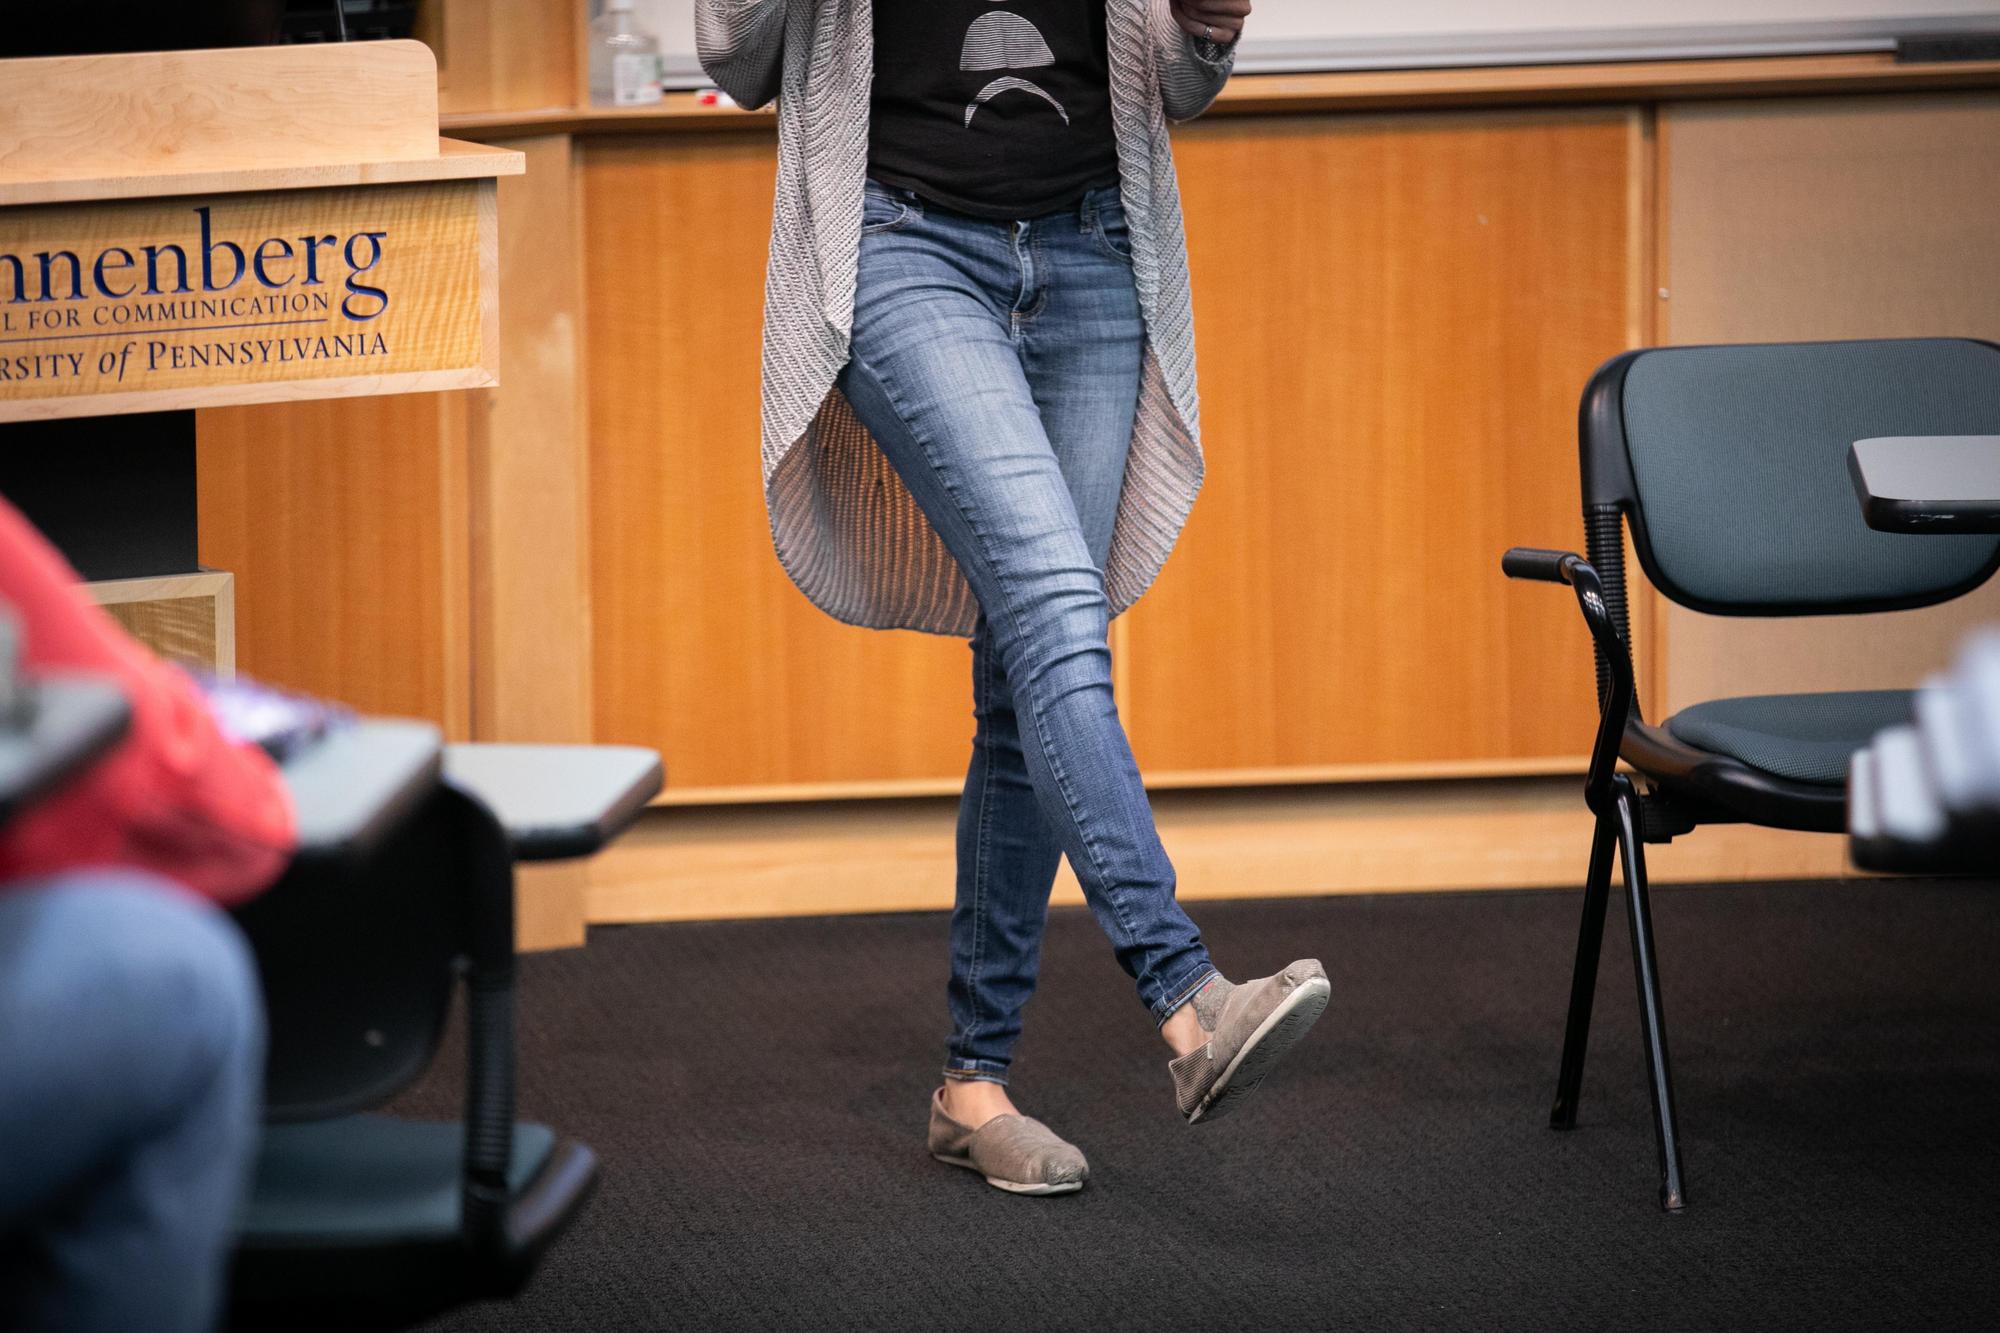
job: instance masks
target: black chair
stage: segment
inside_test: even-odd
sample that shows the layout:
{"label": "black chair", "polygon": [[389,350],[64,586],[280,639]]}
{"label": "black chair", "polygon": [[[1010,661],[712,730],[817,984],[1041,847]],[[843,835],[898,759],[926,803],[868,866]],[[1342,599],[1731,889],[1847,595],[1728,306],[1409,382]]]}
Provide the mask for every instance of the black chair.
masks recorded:
{"label": "black chair", "polygon": [[[503,765],[442,762],[434,732],[422,727],[370,723],[288,768],[303,817],[321,821],[285,880],[237,914],[260,961],[270,1019],[266,1133],[241,1231],[234,1282],[232,1327],[367,1329],[405,1326],[462,1302],[515,1293],[584,1202],[596,1179],[595,1155],[543,1125],[515,1122],[513,861],[588,854],[616,835],[660,786],[659,760],[651,752],[590,747],[507,747]],[[459,977],[465,980],[467,1083],[461,1120],[438,1123],[370,1112],[414,1081],[435,1056]],[[534,820],[517,838],[491,808],[537,786],[517,775],[540,770],[567,840],[554,843]],[[482,774],[500,788],[496,802],[478,792]],[[371,775],[375,789],[355,795],[360,774]],[[322,798],[348,808],[320,815]]]}
{"label": "black chair", "polygon": [[1594,641],[1600,714],[1584,795],[1596,819],[1552,1126],[1574,1128],[1615,848],[1622,865],[1658,1144],[1662,1207],[1678,1211],[1686,1201],[1659,980],[1647,897],[1644,844],[1669,842],[1703,824],[1740,822],[1819,833],[1844,830],[1849,757],[1881,729],[1909,721],[1913,694],[1898,690],[1757,696],[1704,702],[1650,725],[1637,706],[1631,664],[1621,521],[1645,574],[1666,597],[1700,612],[1741,616],[1842,614],[1922,607],[1960,596],[1984,583],[2000,563],[2000,537],[1880,534],[1867,527],[1849,479],[1845,457],[1853,440],[1878,436],[2000,433],[2000,346],[1958,338],[1672,348],[1628,352],[1601,366],[1584,393],[1580,414],[1580,458],[1586,553],[1516,548],[1502,558],[1508,576],[1571,584]]}

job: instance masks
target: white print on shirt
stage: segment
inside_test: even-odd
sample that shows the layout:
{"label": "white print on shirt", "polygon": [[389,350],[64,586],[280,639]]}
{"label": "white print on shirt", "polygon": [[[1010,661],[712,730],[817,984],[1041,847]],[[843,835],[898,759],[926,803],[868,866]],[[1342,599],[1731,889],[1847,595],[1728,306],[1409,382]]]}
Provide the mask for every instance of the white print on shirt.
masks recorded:
{"label": "white print on shirt", "polygon": [[[1056,61],[1046,39],[1029,20],[1013,12],[1001,10],[983,14],[972,23],[963,42],[961,71],[1022,70],[1052,66]],[[966,107],[964,124],[969,129],[978,109],[1006,91],[1025,91],[1038,96],[1055,108],[1066,126],[1070,119],[1059,101],[1035,83],[1012,75],[1003,75],[990,81]]]}

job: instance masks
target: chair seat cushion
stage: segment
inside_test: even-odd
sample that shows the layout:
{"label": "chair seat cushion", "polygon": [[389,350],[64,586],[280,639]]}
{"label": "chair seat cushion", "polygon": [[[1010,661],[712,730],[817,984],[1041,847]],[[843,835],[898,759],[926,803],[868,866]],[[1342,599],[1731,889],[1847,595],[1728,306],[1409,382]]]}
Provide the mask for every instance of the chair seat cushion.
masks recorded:
{"label": "chair seat cushion", "polygon": [[[460,1230],[460,1191],[464,1134],[462,1124],[409,1120],[383,1115],[354,1115],[330,1120],[265,1127],[251,1196],[239,1221],[245,1246],[373,1246],[452,1238]],[[509,1193],[518,1196],[548,1160],[556,1142],[553,1132],[545,1126],[523,1122],[515,1125],[508,1174]]]}
{"label": "chair seat cushion", "polygon": [[1878,731],[1912,721],[1914,691],[1890,690],[1754,696],[1720,699],[1695,705],[1668,718],[1664,729],[1687,746],[1730,757],[1770,774],[1810,784],[1844,787],[1852,752],[1868,744]]}

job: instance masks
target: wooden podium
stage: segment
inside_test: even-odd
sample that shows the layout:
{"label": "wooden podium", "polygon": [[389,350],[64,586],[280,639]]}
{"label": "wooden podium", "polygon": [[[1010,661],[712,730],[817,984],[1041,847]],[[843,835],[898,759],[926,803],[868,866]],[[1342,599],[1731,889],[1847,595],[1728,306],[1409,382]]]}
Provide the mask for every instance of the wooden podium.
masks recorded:
{"label": "wooden podium", "polygon": [[495,177],[523,171],[521,154],[438,138],[435,59],[421,43],[389,42],[0,61],[0,256],[0,422],[323,397],[477,387],[497,382],[498,309]]}
{"label": "wooden podium", "polygon": [[230,668],[230,576],[200,570],[196,556],[193,408],[482,387],[497,383],[499,337],[496,178],[525,170],[521,153],[438,138],[437,64],[422,43],[391,42],[4,60],[0,67],[0,352],[0,489],[33,517],[86,575],[115,615],[162,650]]}

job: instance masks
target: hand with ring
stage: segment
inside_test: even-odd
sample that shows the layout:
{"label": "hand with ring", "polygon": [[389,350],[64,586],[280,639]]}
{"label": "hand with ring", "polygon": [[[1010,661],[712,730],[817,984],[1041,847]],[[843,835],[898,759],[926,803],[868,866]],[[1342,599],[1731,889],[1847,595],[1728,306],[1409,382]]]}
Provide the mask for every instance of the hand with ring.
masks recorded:
{"label": "hand with ring", "polygon": [[1171,13],[1178,26],[1189,35],[1222,45],[1233,43],[1241,33],[1245,19],[1251,11],[1251,0],[1169,0]]}

